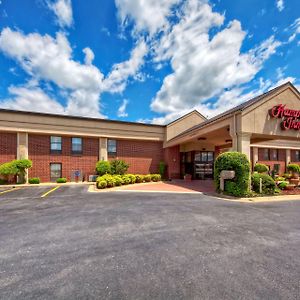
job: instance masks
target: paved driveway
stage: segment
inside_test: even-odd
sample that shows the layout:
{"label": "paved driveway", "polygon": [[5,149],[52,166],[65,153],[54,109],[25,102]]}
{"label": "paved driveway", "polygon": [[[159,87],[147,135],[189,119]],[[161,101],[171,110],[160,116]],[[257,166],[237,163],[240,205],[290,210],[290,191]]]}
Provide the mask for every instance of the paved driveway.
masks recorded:
{"label": "paved driveway", "polygon": [[187,194],[166,194],[121,192],[107,193],[86,193],[87,187],[60,187],[45,198],[40,197],[48,188],[24,189],[6,193],[0,195],[0,299],[214,299],[300,299],[300,201],[262,204],[236,203],[214,199],[205,195]]}

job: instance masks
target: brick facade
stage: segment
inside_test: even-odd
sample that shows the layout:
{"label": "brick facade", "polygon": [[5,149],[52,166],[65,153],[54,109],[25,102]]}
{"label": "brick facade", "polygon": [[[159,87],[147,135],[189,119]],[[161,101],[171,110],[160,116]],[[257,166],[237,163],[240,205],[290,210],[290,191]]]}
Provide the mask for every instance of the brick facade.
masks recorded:
{"label": "brick facade", "polygon": [[[277,161],[269,160],[265,160],[264,157],[263,152],[264,154],[264,148],[259,148],[258,151],[258,159],[257,163],[265,164],[265,165],[269,166],[269,169],[272,170],[274,169],[274,165],[278,164],[280,165],[279,170],[279,174],[282,174],[286,172],[286,150],[284,149],[278,149],[278,159]],[[253,152],[253,149],[252,150]]]}
{"label": "brick facade", "polygon": [[62,137],[62,149],[61,154],[50,154],[50,136],[42,135],[31,135],[30,133],[28,140],[29,159],[33,160],[33,166],[29,171],[29,177],[40,177],[42,182],[50,182],[50,163],[62,163],[62,177],[66,177],[68,180],[72,180],[72,175],[75,170],[80,170],[82,175],[86,180],[88,175],[95,174],[95,165],[98,160],[99,150],[99,139],[95,138],[83,138],[82,142],[83,150],[82,155],[72,155],[71,148],[71,137]]}
{"label": "brick facade", "polygon": [[0,164],[16,159],[17,155],[17,135],[16,133],[12,133],[0,132]]}
{"label": "brick facade", "polygon": [[180,146],[178,145],[179,146],[168,147],[170,148],[165,148],[164,155],[164,161],[166,162],[167,166],[167,168],[168,178],[177,179],[181,178],[180,177]]}
{"label": "brick facade", "polygon": [[117,159],[126,161],[129,165],[128,173],[139,174],[158,173],[159,164],[163,159],[163,143],[161,142],[150,141],[130,140],[117,140],[117,153],[115,157],[110,156],[108,160]]}

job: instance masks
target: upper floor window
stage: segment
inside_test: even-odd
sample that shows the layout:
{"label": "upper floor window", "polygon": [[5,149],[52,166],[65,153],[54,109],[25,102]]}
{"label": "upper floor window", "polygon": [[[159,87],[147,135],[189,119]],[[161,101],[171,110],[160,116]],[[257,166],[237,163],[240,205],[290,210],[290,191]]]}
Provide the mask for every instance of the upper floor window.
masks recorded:
{"label": "upper floor window", "polygon": [[270,155],[270,160],[274,161],[278,161],[278,150],[276,149],[270,149],[270,153],[269,157]]}
{"label": "upper floor window", "polygon": [[72,153],[78,154],[82,153],[82,138],[74,137],[72,139]]}
{"label": "upper floor window", "polygon": [[50,148],[51,152],[55,152],[60,153],[62,150],[62,138],[58,136],[51,136],[50,139]]}
{"label": "upper floor window", "polygon": [[295,153],[295,161],[300,162],[300,150],[296,150]]}
{"label": "upper floor window", "polygon": [[107,146],[108,151],[108,155],[116,155],[117,151],[117,142],[116,140],[108,139]]}

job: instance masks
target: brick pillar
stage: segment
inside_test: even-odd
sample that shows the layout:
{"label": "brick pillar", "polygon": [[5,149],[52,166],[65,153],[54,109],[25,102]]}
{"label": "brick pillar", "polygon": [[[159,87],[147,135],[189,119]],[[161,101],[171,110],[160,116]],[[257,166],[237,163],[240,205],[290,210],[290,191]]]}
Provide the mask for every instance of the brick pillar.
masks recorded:
{"label": "brick pillar", "polygon": [[102,137],[100,138],[99,139],[99,160],[103,160],[106,161],[108,159],[107,144],[107,138]]}
{"label": "brick pillar", "polygon": [[179,179],[180,177],[180,147],[179,145],[177,146],[169,147],[164,149],[164,158],[167,165],[167,174],[169,179]]}

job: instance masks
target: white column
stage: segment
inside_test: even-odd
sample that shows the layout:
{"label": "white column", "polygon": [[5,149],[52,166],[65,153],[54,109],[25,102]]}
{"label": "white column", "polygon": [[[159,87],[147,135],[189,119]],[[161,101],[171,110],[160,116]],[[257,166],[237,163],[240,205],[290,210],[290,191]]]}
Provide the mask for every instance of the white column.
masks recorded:
{"label": "white column", "polygon": [[[17,135],[17,159],[28,159],[28,133],[18,132]],[[27,184],[28,182],[28,170],[27,168],[25,178]]]}
{"label": "white column", "polygon": [[253,168],[259,159],[258,154],[258,147],[252,147],[253,155],[253,163],[252,161]]}
{"label": "white column", "polygon": [[106,161],[108,159],[107,144],[107,138],[102,137],[100,138],[99,139],[99,160],[103,160]]}
{"label": "white column", "polygon": [[286,168],[288,164],[291,163],[292,158],[291,157],[291,150],[290,149],[286,149]]}
{"label": "white column", "polygon": [[249,161],[251,156],[250,153],[250,142],[251,134],[242,132],[232,136],[232,149],[233,151],[237,151],[245,154],[248,157]]}

